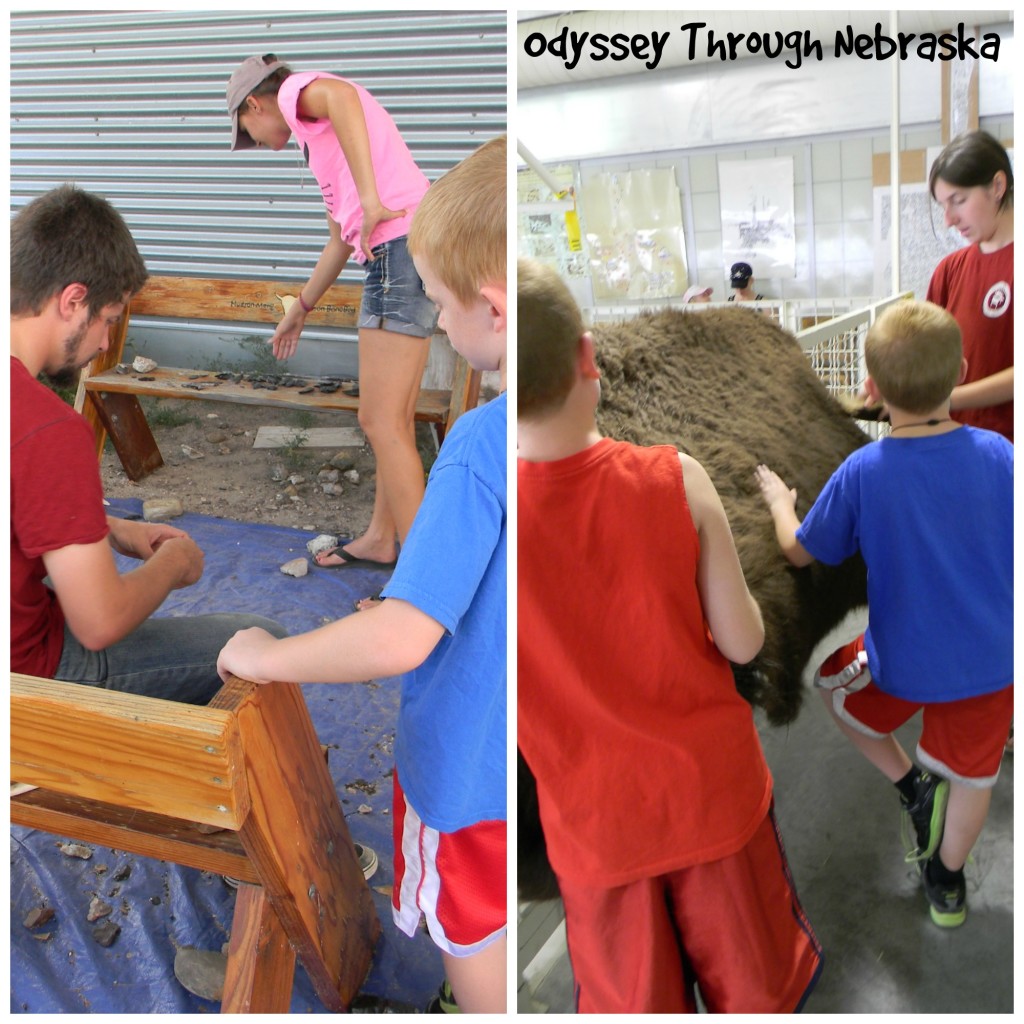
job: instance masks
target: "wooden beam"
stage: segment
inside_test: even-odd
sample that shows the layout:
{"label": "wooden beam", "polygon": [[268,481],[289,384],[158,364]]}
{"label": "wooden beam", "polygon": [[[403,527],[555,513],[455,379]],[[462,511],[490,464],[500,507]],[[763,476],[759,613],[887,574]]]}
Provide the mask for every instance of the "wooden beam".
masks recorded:
{"label": "wooden beam", "polygon": [[11,675],[11,778],[60,793],[235,830],[241,827],[251,804],[244,776],[242,751],[234,719],[228,712],[57,681]]}
{"label": "wooden beam", "polygon": [[[915,150],[905,150],[900,153],[899,166],[900,184],[921,183],[927,181],[926,150],[922,149]],[[872,187],[885,187],[889,185],[891,177],[890,154],[886,153],[873,154],[872,163]]]}
{"label": "wooden beam", "polygon": [[481,372],[471,368],[465,359],[460,357],[456,360],[454,368],[451,395],[447,419],[445,424],[446,430],[450,430],[452,425],[459,416],[478,405],[481,385]]}
{"label": "wooden beam", "polygon": [[[156,276],[148,279],[144,287],[133,299],[131,314],[186,319],[218,320],[278,324],[292,301],[296,301],[303,282],[287,281],[243,280]],[[334,285],[327,290],[312,312],[306,316],[306,326],[357,326],[362,287],[358,285]]]}
{"label": "wooden beam", "polygon": [[263,889],[257,886],[242,884],[238,889],[232,926],[224,988],[220,1013],[289,1013],[296,957],[286,934]]}
{"label": "wooden beam", "polygon": [[212,833],[203,832],[192,822],[36,788],[9,800],[11,823],[85,841],[155,859],[171,862],[252,882],[258,882],[258,876],[247,857],[236,832],[221,829]]}
{"label": "wooden beam", "polygon": [[380,925],[319,744],[305,707],[300,686],[288,683],[273,683],[262,687],[238,707],[237,718],[251,784],[252,809],[242,828],[241,839],[274,908],[323,1004],[336,1012],[347,1008],[367,974]]}
{"label": "wooden beam", "polygon": [[89,398],[87,408],[95,417],[105,436],[109,437],[129,479],[136,482],[161,467],[164,463],[154,436],[138,400],[135,395],[92,390],[89,385],[95,382],[95,378],[86,385]]}
{"label": "wooden beam", "polygon": [[[367,974],[380,925],[299,685],[291,684],[258,685],[232,676],[206,708],[11,674],[11,779],[43,786],[11,799],[11,822],[240,878],[221,1012],[288,1012],[296,958],[300,959],[325,1007],[336,1012],[347,1009]],[[210,798],[227,802],[215,816],[205,812]]]}
{"label": "wooden beam", "polygon": [[83,415],[94,431],[97,457],[101,457],[105,443],[106,432],[95,407],[86,400],[86,392],[87,382],[90,376],[112,369],[121,361],[129,324],[130,304],[118,322],[110,327],[108,334],[108,350],[96,357],[80,371],[74,406],[75,410]]}
{"label": "wooden beam", "polygon": [[[148,374],[118,374],[114,368],[122,362],[130,315],[189,321],[225,321],[276,325],[296,300],[302,286],[294,281],[262,281],[159,276],[149,278],[140,292],[133,296],[119,324],[110,330],[108,350],[81,371],[75,407],[93,427],[98,458],[102,456],[107,435],[113,437],[115,448],[129,478],[137,482],[163,462],[136,398],[114,397],[144,395],[160,398],[201,399],[323,411],[336,409],[358,412],[360,405],[358,392],[325,394],[311,387],[279,390],[219,380],[209,371],[160,367]],[[456,355],[451,390],[419,388],[414,413],[414,420],[436,424],[439,442],[443,440],[446,426],[478,401],[481,375]],[[362,295],[362,286],[335,285],[327,290],[305,322],[314,326],[358,327],[358,312]]]}
{"label": "wooden beam", "polygon": [[[281,387],[273,391],[253,387],[251,383],[217,379],[214,371],[165,367],[160,367],[142,376],[152,379],[142,380],[138,374],[119,374],[115,371],[93,372],[85,387],[90,394],[101,393],[105,395],[126,394],[157,399],[171,399],[216,401],[282,408],[300,408],[315,412],[336,410],[358,412],[359,396],[346,393],[343,388],[327,394],[316,390],[308,394],[299,394],[300,388]],[[428,422],[444,421],[448,413],[449,392],[439,389],[426,389],[419,392],[416,403],[415,419]]]}

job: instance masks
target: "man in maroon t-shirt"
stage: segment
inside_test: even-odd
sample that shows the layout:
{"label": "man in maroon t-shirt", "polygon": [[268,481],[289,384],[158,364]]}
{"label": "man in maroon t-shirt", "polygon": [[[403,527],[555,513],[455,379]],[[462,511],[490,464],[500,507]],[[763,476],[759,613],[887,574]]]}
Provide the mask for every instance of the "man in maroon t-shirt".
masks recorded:
{"label": "man in maroon t-shirt", "polygon": [[[215,664],[220,649],[237,630],[270,621],[246,614],[150,619],[171,591],[197,582],[203,571],[203,552],[185,532],[169,525],[117,519],[106,515],[93,435],[88,423],[35,378],[42,373],[58,378],[76,372],[107,347],[108,332],[147,277],[145,265],[123,220],[105,199],[64,185],[32,201],[12,222],[11,273],[11,656],[13,671],[195,703],[207,703],[220,686]],[[112,550],[141,560],[137,569],[120,574]],[[281,626],[270,622],[271,632],[283,636]]]}

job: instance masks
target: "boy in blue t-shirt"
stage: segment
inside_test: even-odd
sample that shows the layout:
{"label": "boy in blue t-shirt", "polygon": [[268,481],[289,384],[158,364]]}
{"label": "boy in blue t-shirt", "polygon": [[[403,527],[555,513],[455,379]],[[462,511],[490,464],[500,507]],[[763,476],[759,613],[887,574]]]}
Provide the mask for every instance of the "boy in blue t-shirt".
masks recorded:
{"label": "boy in blue t-shirt", "polygon": [[[832,476],[801,524],[795,510],[796,496],[771,469],[760,465],[755,472],[786,558],[797,567],[818,559],[834,565],[860,551],[868,567],[869,626],[863,637],[830,656],[816,676],[831,715],[857,748],[897,786],[903,806],[916,829],[916,847],[906,858],[919,864],[932,920],[941,927],[958,927],[967,915],[963,867],[985,821],[1013,715],[1013,447],[999,434],[960,425],[950,419],[950,394],[966,373],[960,331],[951,314],[929,302],[902,302],[888,308],[870,329],[865,343],[866,391],[872,401],[887,403],[892,435],[852,453]],[[915,767],[892,733],[923,708],[922,733],[916,752],[925,770]]]}
{"label": "boy in blue t-shirt", "polygon": [[[506,526],[507,402],[505,394],[460,417],[448,434],[430,473],[425,496],[380,604],[303,635],[278,640],[256,628],[237,633],[220,653],[218,672],[260,681],[353,682],[404,674],[395,744],[394,866],[393,915],[399,928],[413,936],[422,916],[443,957],[448,986],[444,994],[466,1012],[506,1013],[506,764]],[[428,298],[439,307],[438,325],[474,369],[506,372],[506,139],[489,141],[431,186],[413,218],[408,245]]]}

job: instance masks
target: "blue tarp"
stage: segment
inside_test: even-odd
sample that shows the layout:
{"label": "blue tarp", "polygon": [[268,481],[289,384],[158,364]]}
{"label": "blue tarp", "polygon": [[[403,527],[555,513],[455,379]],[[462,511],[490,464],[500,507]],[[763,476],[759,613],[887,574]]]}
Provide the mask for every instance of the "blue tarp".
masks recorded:
{"label": "blue tarp", "polygon": [[[219,950],[229,937],[236,893],[218,876],[88,844],[94,853],[88,861],[64,856],[57,843],[70,839],[19,827],[11,827],[11,1012],[189,1013],[219,1011],[219,1004],[190,995],[173,977],[176,947]],[[383,931],[363,993],[422,1008],[444,975],[439,952],[423,930],[410,940],[392,924],[389,897],[378,890],[392,883],[391,796],[392,750],[399,695],[397,678],[356,685],[307,685],[302,688],[320,741],[329,747],[328,763],[354,840],[377,851],[381,865],[369,882]],[[308,553],[306,544],[315,535],[300,531],[189,514],[173,522],[191,535],[205,552],[205,573],[199,584],[171,594],[158,615],[187,615],[214,612],[250,612],[276,619],[295,635],[351,613],[354,600],[378,591],[387,578],[385,573],[349,567],[334,572],[313,567],[305,578],[282,575],[280,565]],[[95,942],[86,914],[95,895],[115,908],[110,918],[122,931],[108,949]],[[326,1012],[300,965],[293,990],[291,1012]],[[22,921],[36,907],[51,907],[56,914],[49,923],[29,930]],[[141,501],[111,500],[111,515],[139,515]],[[132,560],[120,559],[123,569],[132,568]]]}

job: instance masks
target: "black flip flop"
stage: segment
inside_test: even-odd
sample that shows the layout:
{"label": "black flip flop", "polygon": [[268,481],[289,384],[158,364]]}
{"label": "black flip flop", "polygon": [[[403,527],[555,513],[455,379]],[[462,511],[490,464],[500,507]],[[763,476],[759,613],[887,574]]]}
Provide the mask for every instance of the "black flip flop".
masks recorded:
{"label": "black flip flop", "polygon": [[326,551],[325,554],[334,554],[343,560],[341,564],[324,565],[315,558],[314,562],[319,568],[330,569],[338,569],[346,567],[378,569],[382,570],[393,569],[397,563],[397,558],[390,562],[383,562],[376,560],[359,558],[346,552],[340,546],[330,551]]}

